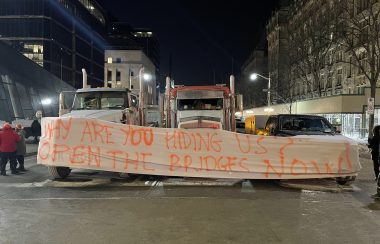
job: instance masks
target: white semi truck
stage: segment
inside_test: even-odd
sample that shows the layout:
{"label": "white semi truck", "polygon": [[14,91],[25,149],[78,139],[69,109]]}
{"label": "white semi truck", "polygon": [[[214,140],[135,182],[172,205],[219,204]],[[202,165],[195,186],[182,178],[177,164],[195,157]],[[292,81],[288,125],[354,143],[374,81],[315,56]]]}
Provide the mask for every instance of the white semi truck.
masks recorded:
{"label": "white semi truck", "polygon": [[[74,92],[61,92],[59,102],[59,112],[60,117],[91,118],[103,120],[117,123],[121,123],[135,125],[145,125],[144,114],[145,112],[143,104],[142,97],[132,93],[128,88],[107,88],[109,87],[92,88],[87,86],[87,75],[85,70],[83,68],[83,88]],[[69,167],[52,166],[48,166],[49,173],[54,178],[65,178],[70,174],[71,170]],[[71,97],[71,100],[66,98]]]}

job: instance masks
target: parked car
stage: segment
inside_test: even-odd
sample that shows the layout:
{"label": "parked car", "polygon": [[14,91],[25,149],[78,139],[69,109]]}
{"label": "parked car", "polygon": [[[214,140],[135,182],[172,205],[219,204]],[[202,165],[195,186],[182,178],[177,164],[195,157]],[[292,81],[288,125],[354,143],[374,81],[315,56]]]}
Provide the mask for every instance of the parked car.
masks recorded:
{"label": "parked car", "polygon": [[[271,115],[266,122],[265,131],[269,136],[286,136],[309,135],[319,135],[334,136],[338,134],[335,127],[325,118],[321,116],[314,115],[292,114],[279,114],[277,115]],[[350,184],[355,180],[356,176],[349,176],[345,177],[339,177],[335,179],[338,184],[343,185]]]}
{"label": "parked car", "polygon": [[269,116],[265,126],[265,130],[269,135],[276,136],[285,136],[308,135],[327,135],[332,136],[336,134],[336,129],[330,123],[327,119],[321,116],[314,115],[292,114],[280,114]]}

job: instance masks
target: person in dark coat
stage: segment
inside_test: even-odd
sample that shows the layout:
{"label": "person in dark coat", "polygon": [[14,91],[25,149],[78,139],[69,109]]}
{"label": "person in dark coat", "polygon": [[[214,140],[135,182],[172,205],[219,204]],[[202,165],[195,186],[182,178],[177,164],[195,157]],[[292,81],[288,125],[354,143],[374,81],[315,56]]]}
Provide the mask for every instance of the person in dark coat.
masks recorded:
{"label": "person in dark coat", "polygon": [[34,136],[34,143],[38,143],[38,137],[42,136],[41,135],[41,123],[42,113],[41,111],[37,111],[36,114],[36,119],[32,122],[31,126],[32,136]]}
{"label": "person in dark coat", "polygon": [[17,164],[16,156],[17,144],[20,140],[20,138],[18,134],[14,131],[13,131],[11,126],[9,123],[5,123],[1,132],[0,133],[0,150],[2,153],[0,168],[0,174],[4,176],[6,175],[6,165],[9,159],[11,172],[13,174],[19,174],[19,173],[16,168]]}
{"label": "person in dark coat", "polygon": [[26,171],[24,167],[24,158],[26,154],[26,150],[25,137],[26,133],[21,124],[17,124],[15,128],[16,133],[20,136],[20,140],[17,144],[17,150],[16,155],[17,161],[19,165],[17,168],[18,171],[22,172]]}
{"label": "person in dark coat", "polygon": [[371,150],[372,159],[374,168],[374,171],[376,179],[376,181],[379,175],[379,152],[380,134],[380,125],[376,125],[373,129],[373,137],[368,139],[369,144],[368,145],[368,146]]}

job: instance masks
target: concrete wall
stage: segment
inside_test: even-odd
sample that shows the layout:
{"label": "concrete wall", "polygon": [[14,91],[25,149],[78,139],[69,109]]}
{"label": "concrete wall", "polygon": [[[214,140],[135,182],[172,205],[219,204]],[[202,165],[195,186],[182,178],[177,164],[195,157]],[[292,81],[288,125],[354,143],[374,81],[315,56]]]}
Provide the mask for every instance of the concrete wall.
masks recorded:
{"label": "concrete wall", "polygon": [[[290,108],[290,104],[281,104],[273,105],[270,107],[274,110],[270,112],[275,114],[280,113],[290,113],[297,114],[318,114],[341,113],[355,113],[362,114],[366,112],[367,102],[370,92],[369,88],[364,88],[364,94],[360,95],[350,95],[346,94],[326,97],[309,100],[293,102]],[[246,109],[244,110],[245,114],[249,111],[251,111],[247,113],[260,114],[268,114],[268,112],[263,110],[268,108],[266,107],[261,107]],[[380,88],[377,88],[376,105],[376,107],[380,107]]]}

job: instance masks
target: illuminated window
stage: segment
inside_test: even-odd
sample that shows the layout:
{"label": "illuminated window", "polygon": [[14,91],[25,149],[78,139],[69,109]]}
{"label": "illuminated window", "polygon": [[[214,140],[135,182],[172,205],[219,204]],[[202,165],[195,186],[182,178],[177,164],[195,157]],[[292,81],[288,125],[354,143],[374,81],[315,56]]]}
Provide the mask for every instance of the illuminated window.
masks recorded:
{"label": "illuminated window", "polygon": [[108,57],[107,62],[108,63],[112,63],[112,57]]}
{"label": "illuminated window", "polygon": [[32,60],[41,66],[43,66],[43,45],[41,44],[34,44],[30,43],[28,44],[24,44],[23,53],[24,56]]}

